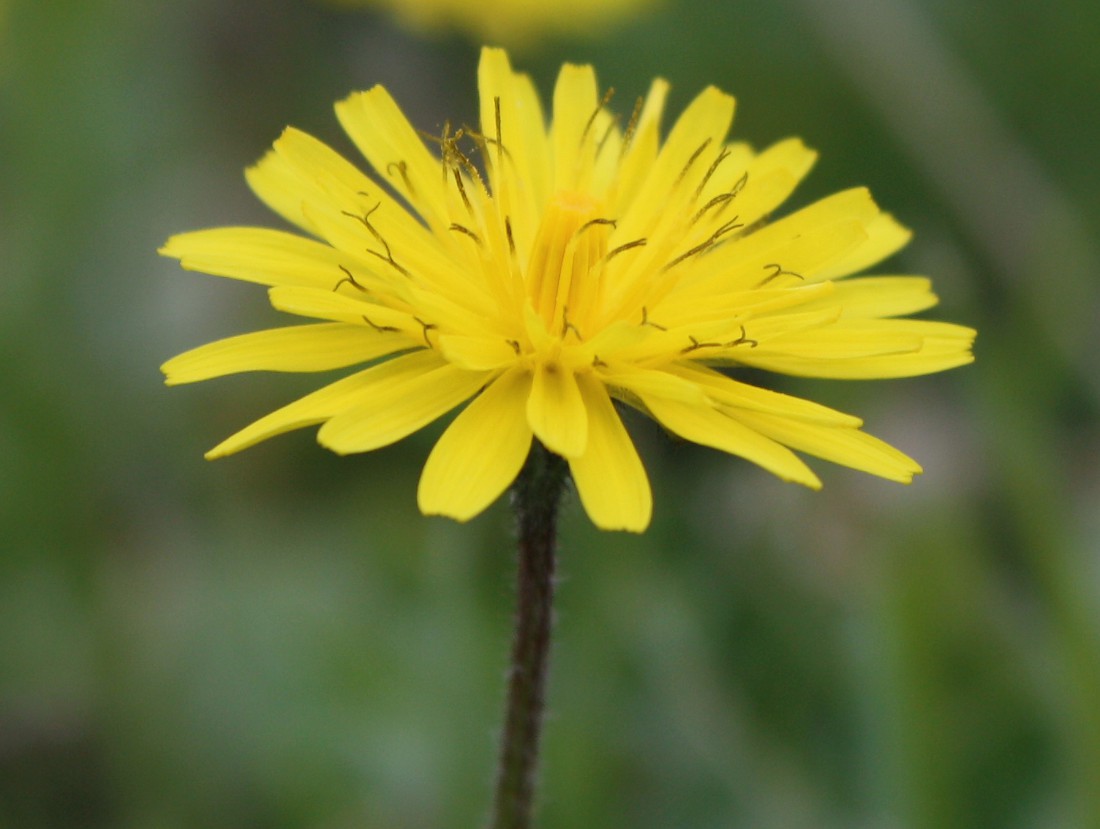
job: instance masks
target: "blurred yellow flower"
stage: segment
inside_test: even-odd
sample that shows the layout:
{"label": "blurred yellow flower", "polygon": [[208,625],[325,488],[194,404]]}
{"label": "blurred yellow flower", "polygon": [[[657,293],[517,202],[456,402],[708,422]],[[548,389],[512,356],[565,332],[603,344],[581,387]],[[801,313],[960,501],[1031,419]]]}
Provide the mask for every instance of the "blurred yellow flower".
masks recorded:
{"label": "blurred yellow flower", "polygon": [[556,32],[589,32],[599,29],[637,9],[655,4],[656,0],[558,0],[554,2],[539,0],[328,0],[333,4],[345,6],[369,6],[387,9],[403,23],[421,31],[454,28],[468,32],[482,40],[517,46]]}
{"label": "blurred yellow flower", "polygon": [[651,519],[651,494],[645,471],[612,401],[633,405],[684,439],[742,456],[785,479],[817,488],[821,482],[792,449],[904,483],[921,470],[909,457],[862,431],[859,418],[734,379],[717,367],[743,367],[824,378],[892,378],[937,372],[971,362],[972,329],[941,322],[895,319],[936,304],[928,279],[912,276],[844,278],[885,258],[907,242],[909,233],[877,208],[866,189],[848,189],[775,221],[767,219],[808,171],[816,155],[794,138],[757,153],[744,143],[726,143],[735,101],[712,86],[695,97],[662,143],[658,132],[668,84],[656,79],[624,125],[609,109],[590,66],[565,65],[557,79],[549,128],[531,79],[513,71],[504,51],[485,48],[479,65],[480,127],[444,128],[427,146],[383,87],[338,102],[336,115],[384,187],[316,139],[289,128],[246,178],[268,206],[315,238],[262,228],[219,228],[173,236],[161,251],[189,269],[267,285],[274,308],[321,322],[244,334],[193,349],[162,366],[170,385],[250,370],[305,372],[372,364],[248,425],[207,453],[218,458],[288,430],[319,424],[318,441],[338,453],[362,452],[391,444],[469,401],[431,450],[417,493],[422,511],[465,520],[484,510],[514,480],[535,438],[568,461],[581,501],[597,527],[641,531]]}

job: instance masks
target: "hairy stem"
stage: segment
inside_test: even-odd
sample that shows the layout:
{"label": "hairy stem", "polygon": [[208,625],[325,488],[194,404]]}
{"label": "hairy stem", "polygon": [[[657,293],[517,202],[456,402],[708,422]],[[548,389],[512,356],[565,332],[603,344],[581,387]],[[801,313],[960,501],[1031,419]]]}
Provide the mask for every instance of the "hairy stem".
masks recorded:
{"label": "hairy stem", "polygon": [[536,442],[514,487],[513,499],[518,525],[518,560],[516,618],[493,814],[492,829],[527,829],[531,826],[552,626],[557,512],[567,473],[567,463]]}

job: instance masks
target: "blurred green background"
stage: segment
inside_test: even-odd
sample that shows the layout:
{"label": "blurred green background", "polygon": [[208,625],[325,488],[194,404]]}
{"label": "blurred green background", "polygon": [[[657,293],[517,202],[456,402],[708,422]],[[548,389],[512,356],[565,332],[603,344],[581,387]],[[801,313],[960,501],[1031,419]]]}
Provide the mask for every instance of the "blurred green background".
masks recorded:
{"label": "blurred green background", "polygon": [[[737,135],[760,145],[796,133],[823,154],[794,204],[861,183],[917,234],[890,270],[931,274],[944,302],[933,315],[980,328],[976,365],[938,377],[867,384],[797,381],[781,387],[865,416],[869,429],[922,460],[927,473],[908,489],[820,463],[824,492],[789,487],[749,464],[667,439],[647,422],[630,420],[655,486],[655,523],[643,537],[594,532],[573,500],[563,522],[560,603],[540,813],[543,829],[586,827],[882,827],[1100,827],[1100,511],[1097,232],[1100,227],[1100,6],[1088,0],[1028,4],[974,0],[669,0],[609,31],[550,38],[512,56],[548,93],[561,60],[592,61],[625,110],[658,73],[674,82],[673,113],[710,82],[739,96]],[[353,90],[384,82],[421,128],[472,119],[478,43],[458,33],[406,33],[383,15],[293,0],[6,0],[0,7],[0,827],[427,829],[481,826],[488,807],[511,619],[511,517],[503,501],[467,526],[417,515],[414,484],[438,426],[385,451],[341,460],[317,448],[308,430],[211,464],[200,453],[240,426],[317,384],[314,377],[246,376],[166,390],[157,366],[190,346],[272,322],[261,289],[183,272],[154,252],[170,233],[221,224],[279,224],[250,194],[241,175],[289,122],[351,154],[330,105]]]}

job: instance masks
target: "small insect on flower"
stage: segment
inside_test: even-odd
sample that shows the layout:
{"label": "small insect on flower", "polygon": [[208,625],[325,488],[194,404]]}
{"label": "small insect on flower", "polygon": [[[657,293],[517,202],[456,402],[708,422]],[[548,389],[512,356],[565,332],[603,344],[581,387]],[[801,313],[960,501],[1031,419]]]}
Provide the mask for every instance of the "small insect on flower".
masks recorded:
{"label": "small insect on flower", "polygon": [[973,329],[942,322],[898,319],[936,304],[928,279],[915,276],[851,276],[902,248],[910,235],[860,188],[837,193],[781,218],[767,221],[810,168],[816,155],[795,138],[760,151],[727,139],[735,102],[713,86],[698,94],[661,141],[659,126],[668,86],[658,78],[623,128],[588,66],[564,65],[557,81],[549,127],[533,84],[499,49],[484,49],[479,66],[480,127],[446,128],[428,146],[382,86],[337,103],[337,117],[374,172],[374,180],[318,140],[289,128],[246,177],[258,197],[308,236],[273,229],[230,227],[174,235],[160,251],[192,270],[268,285],[274,308],[315,322],[234,336],[179,355],[162,366],[170,385],[249,370],[307,372],[370,364],[246,426],[206,454],[219,458],[289,430],[319,424],[318,441],[337,453],[365,452],[395,442],[466,403],[427,457],[417,493],[422,512],[466,520],[490,505],[517,476],[534,439],[567,460],[582,504],[597,527],[642,531],[651,520],[651,494],[646,473],[613,401],[636,407],[677,436],[748,459],[786,480],[817,488],[821,482],[792,449],[903,483],[921,470],[908,456],[862,431],[860,418],[805,400],[737,380],[738,367],[812,377],[856,379],[913,377],[970,363]]}

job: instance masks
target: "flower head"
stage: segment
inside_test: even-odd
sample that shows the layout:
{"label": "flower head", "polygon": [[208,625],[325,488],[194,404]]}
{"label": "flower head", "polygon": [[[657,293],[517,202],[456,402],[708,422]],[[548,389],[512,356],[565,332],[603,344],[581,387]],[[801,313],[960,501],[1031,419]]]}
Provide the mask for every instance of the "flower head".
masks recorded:
{"label": "flower head", "polygon": [[337,453],[363,452],[393,443],[466,403],[431,450],[417,492],[422,511],[466,520],[488,507],[517,476],[534,438],[567,460],[583,506],[599,528],[641,531],[650,521],[651,495],[646,473],[613,401],[636,407],[682,438],[746,458],[785,479],[817,488],[820,480],[791,449],[904,483],[921,470],[909,457],[862,431],[860,419],[812,402],[750,385],[721,370],[747,367],[794,375],[834,378],[888,378],[932,373],[971,362],[972,329],[940,322],[897,319],[937,303],[927,278],[908,276],[848,277],[904,246],[909,234],[860,189],[846,190],[779,219],[768,219],[813,164],[814,154],[794,138],[760,152],[727,140],[734,100],[713,87],[695,97],[662,143],[658,129],[668,85],[657,79],[624,125],[610,111],[591,67],[566,65],[558,77],[549,127],[530,79],[513,71],[504,51],[485,49],[480,64],[480,127],[445,128],[426,145],[381,86],[336,104],[338,119],[373,169],[375,180],[309,135],[289,128],[246,177],[261,200],[312,237],[261,228],[219,228],[173,236],[161,251],[189,269],[264,284],[275,309],[319,321],[245,334],[199,347],[164,364],[170,385],[250,370],[307,372],[370,364],[242,428],[207,454],[219,458],[291,429],[320,424],[318,440]]}
{"label": "flower head", "polygon": [[553,32],[592,32],[640,6],[653,4],[655,0],[559,0],[550,4],[544,0],[329,0],[347,6],[370,6],[387,8],[393,12],[401,22],[419,30],[434,30],[454,27],[492,41],[522,45]]}

